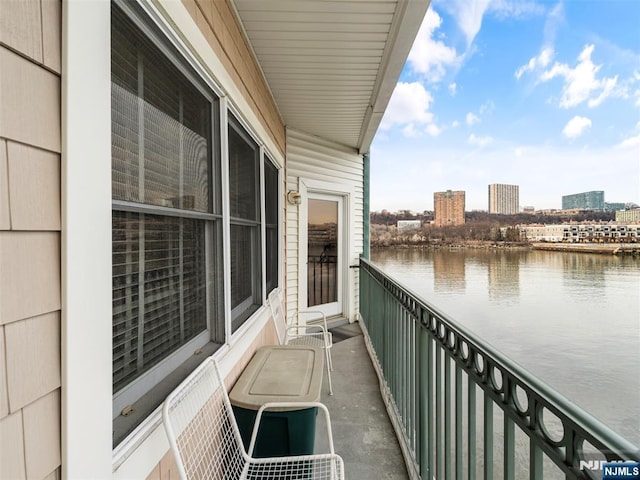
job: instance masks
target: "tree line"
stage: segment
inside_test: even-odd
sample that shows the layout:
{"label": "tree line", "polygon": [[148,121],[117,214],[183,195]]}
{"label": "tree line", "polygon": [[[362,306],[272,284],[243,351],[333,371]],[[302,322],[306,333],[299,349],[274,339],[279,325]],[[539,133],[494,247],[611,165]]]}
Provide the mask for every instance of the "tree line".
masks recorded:
{"label": "tree line", "polygon": [[[430,245],[463,243],[468,244],[494,242],[502,242],[517,243],[521,241],[519,230],[516,226],[526,224],[557,224],[575,222],[608,222],[615,219],[615,212],[581,212],[577,214],[555,215],[529,214],[500,215],[483,212],[465,212],[465,225],[436,227],[430,223],[433,219],[433,212],[426,211],[420,214],[414,214],[408,211],[403,211],[392,213],[384,210],[380,212],[372,212],[370,218],[370,238],[372,246],[415,245]],[[407,228],[399,231],[396,227],[398,220],[418,220],[422,223],[420,228]]]}

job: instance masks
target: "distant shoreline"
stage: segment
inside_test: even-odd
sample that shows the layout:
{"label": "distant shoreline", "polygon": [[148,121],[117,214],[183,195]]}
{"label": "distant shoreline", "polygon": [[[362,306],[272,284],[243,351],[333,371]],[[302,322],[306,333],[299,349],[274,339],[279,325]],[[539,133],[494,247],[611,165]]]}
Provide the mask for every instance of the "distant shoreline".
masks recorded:
{"label": "distant shoreline", "polygon": [[631,244],[613,243],[607,244],[585,243],[580,244],[578,243],[533,243],[532,245],[533,249],[539,250],[556,251],[565,251],[587,253],[621,255],[640,255],[640,244]]}
{"label": "distant shoreline", "polygon": [[371,243],[371,248],[381,249],[386,248],[397,248],[402,249],[406,248],[427,249],[460,249],[464,248],[475,249],[501,249],[505,248],[514,249],[520,249],[527,250],[532,249],[532,244],[527,242],[502,242],[480,241],[475,241],[471,242],[448,242],[426,243],[409,243],[381,245]]}
{"label": "distant shoreline", "polygon": [[534,250],[568,252],[599,254],[618,255],[627,255],[640,256],[640,243],[630,244],[613,243],[609,244],[585,243],[533,243],[521,242],[517,243],[511,242],[488,242],[477,241],[472,243],[460,242],[423,243],[419,244],[371,245],[371,249],[430,249],[439,250],[446,249],[450,250],[469,249],[499,249]]}

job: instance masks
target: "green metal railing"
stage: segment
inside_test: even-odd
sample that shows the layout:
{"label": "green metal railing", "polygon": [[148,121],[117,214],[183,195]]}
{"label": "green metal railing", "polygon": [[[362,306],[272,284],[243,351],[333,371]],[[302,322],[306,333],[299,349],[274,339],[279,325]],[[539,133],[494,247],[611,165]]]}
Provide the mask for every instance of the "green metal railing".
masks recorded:
{"label": "green metal railing", "polygon": [[360,311],[367,344],[383,384],[383,389],[405,454],[410,456],[411,477],[426,479],[549,479],[601,479],[600,464],[606,461],[640,461],[640,450],[475,335],[402,286],[366,260],[360,259]]}

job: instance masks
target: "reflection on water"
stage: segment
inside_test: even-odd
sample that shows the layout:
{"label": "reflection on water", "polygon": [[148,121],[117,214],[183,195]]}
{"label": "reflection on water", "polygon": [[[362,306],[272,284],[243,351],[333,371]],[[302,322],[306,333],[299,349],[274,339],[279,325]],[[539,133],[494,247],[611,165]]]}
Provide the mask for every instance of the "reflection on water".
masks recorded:
{"label": "reflection on water", "polygon": [[434,287],[435,291],[444,292],[448,292],[464,293],[466,288],[465,275],[465,264],[464,257],[460,255],[450,255],[444,251],[435,251],[432,256],[434,280]]}
{"label": "reflection on water", "polygon": [[487,265],[489,298],[495,302],[506,301],[512,300],[517,301],[519,295],[520,283],[519,273],[520,257],[513,252],[508,251],[506,252],[488,252],[494,253],[493,257],[488,260]]}
{"label": "reflection on water", "polygon": [[577,253],[516,250],[454,249],[373,249],[372,261],[414,292],[509,356],[574,402],[636,444],[640,446],[640,262],[637,258]]}

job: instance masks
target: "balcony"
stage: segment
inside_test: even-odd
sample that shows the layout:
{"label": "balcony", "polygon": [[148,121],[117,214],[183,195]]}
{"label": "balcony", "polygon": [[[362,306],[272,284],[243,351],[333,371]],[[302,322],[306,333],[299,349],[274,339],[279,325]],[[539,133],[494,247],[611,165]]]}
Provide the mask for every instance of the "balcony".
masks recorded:
{"label": "balcony", "polygon": [[334,345],[334,396],[322,398],[331,411],[337,452],[344,457],[348,478],[483,479],[600,479],[602,461],[640,461],[640,450],[473,334],[403,287],[366,260],[360,260],[360,304],[362,337],[357,326],[346,327],[356,336]]}

